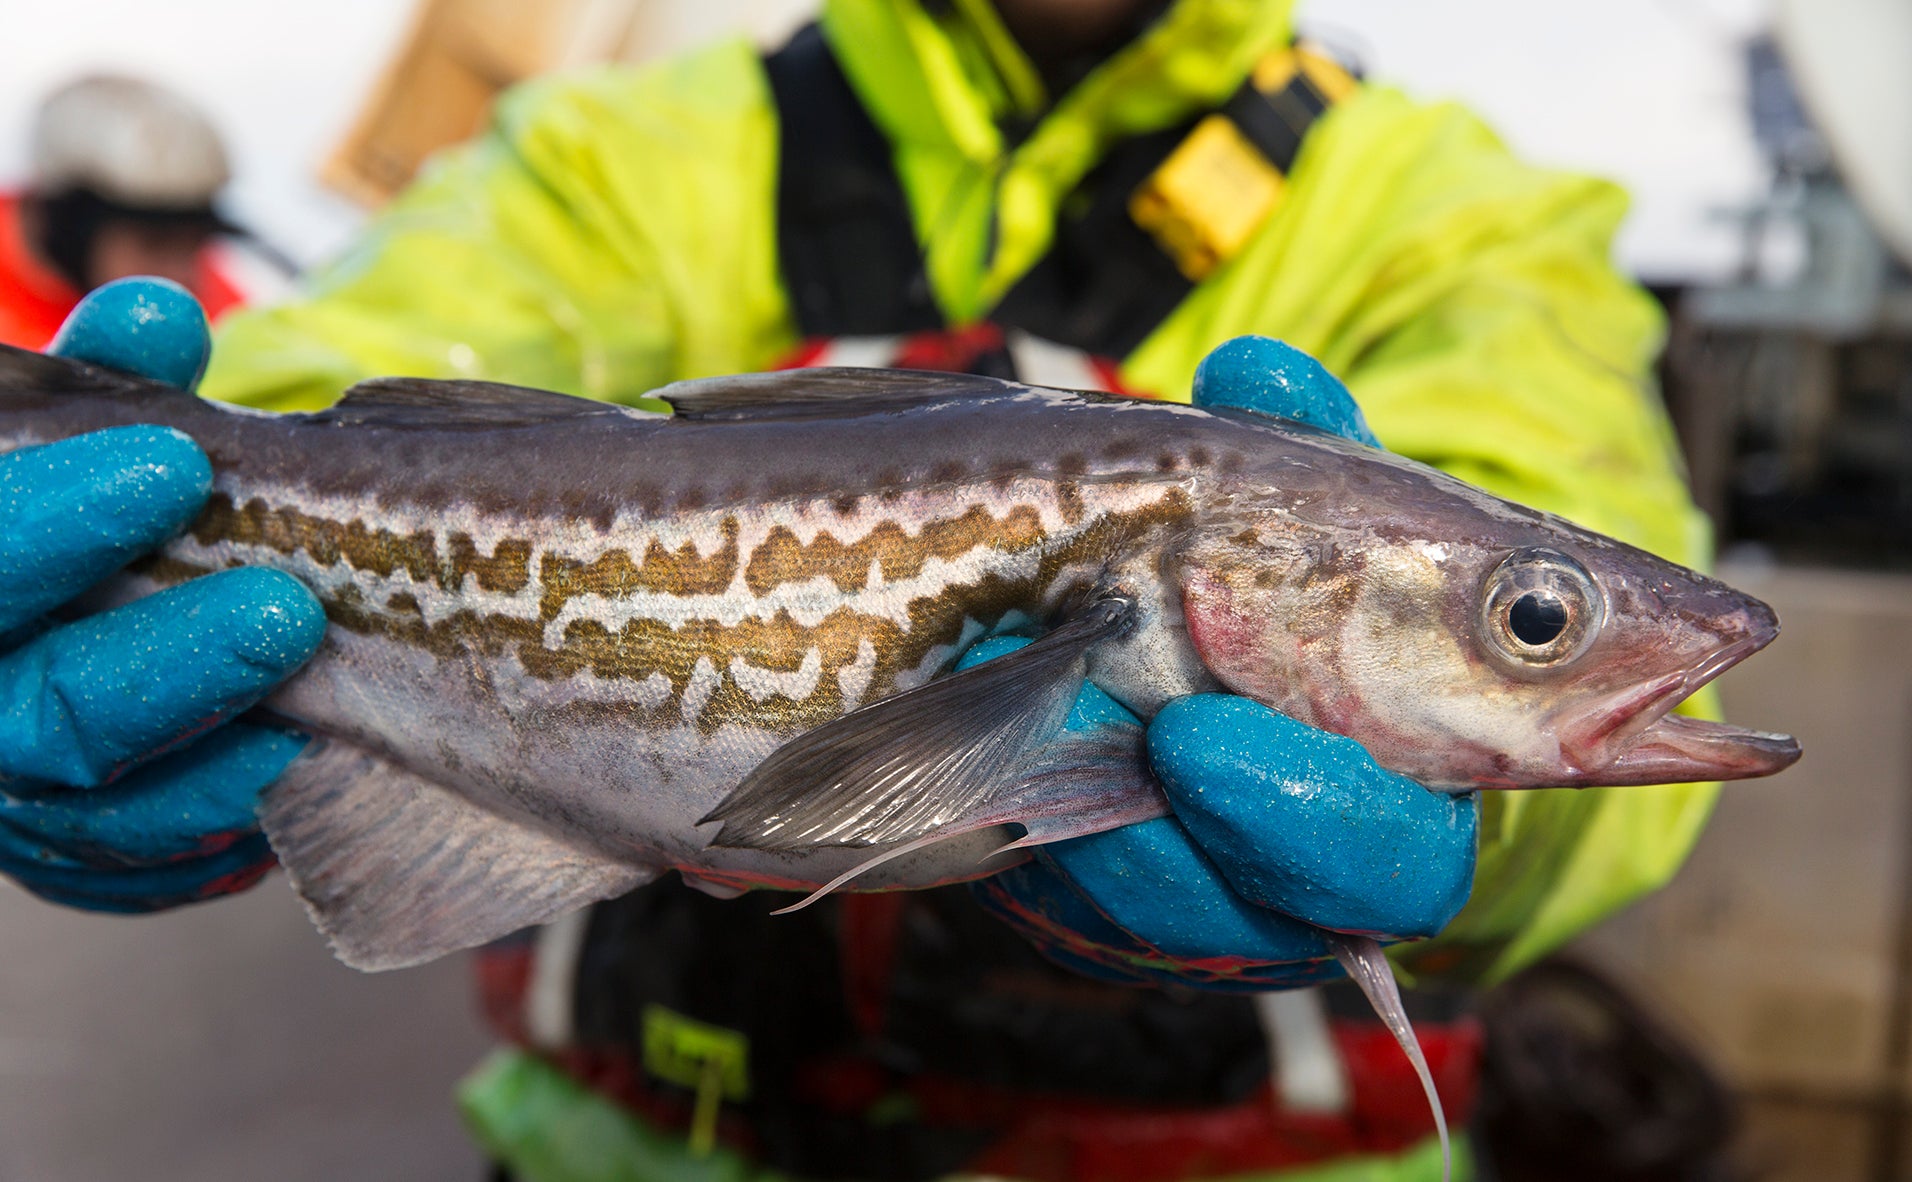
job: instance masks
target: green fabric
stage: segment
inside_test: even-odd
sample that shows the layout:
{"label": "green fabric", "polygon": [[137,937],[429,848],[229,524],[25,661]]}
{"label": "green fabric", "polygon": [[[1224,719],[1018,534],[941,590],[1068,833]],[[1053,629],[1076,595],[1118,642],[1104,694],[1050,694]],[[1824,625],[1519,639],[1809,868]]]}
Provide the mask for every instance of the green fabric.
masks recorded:
{"label": "green fabric", "polygon": [[[1650,371],[1663,326],[1649,297],[1614,272],[1608,250],[1626,201],[1613,185],[1521,164],[1477,119],[1453,104],[1423,105],[1383,87],[1367,87],[1319,122],[1294,166],[1286,199],[1238,255],[1218,270],[1122,366],[1132,388],[1185,400],[1196,362],[1217,343],[1246,331],[1286,338],[1347,379],[1381,438],[1393,449],[1688,564],[1707,560],[1707,525],[1687,499]],[[728,42],[664,64],[538,81],[507,96],[488,135],[447,155],[294,303],[229,318],[203,389],[211,396],[282,410],[321,407],[357,378],[386,374],[494,379],[628,402],[667,380],[762,368],[796,340],[775,260],[776,117],[754,50]],[[1116,137],[1169,124],[1232,90],[1262,50],[1287,38],[1289,0],[1181,0],[1143,36],[1066,95],[1010,153],[994,121],[1033,93],[1001,31],[973,24],[974,4],[921,6],[913,0],[829,0],[824,21],[850,78],[894,142],[940,301],[957,321],[978,316],[1046,247],[1055,204]],[[1669,878],[1709,815],[1712,786],[1489,795],[1474,899],[1441,938],[1400,952],[1412,970],[1493,979],[1530,961]]]}
{"label": "green fabric", "polygon": [[750,46],[736,41],[646,70],[608,69],[531,83],[502,98],[489,135],[437,158],[418,182],[379,216],[351,250],[308,282],[301,299],[230,319],[219,337],[205,395],[278,410],[323,408],[353,381],[380,374],[501,380],[627,403],[668,380],[762,368],[795,343],[775,259],[776,119],[758,57]]}
{"label": "green fabric", "polygon": [[[1225,1182],[1437,1182],[1442,1176],[1439,1140],[1431,1138],[1398,1155],[1352,1157],[1303,1169],[1230,1176]],[[1464,1138],[1453,1143],[1451,1182],[1472,1182],[1477,1177],[1470,1145]]]}
{"label": "green fabric", "polygon": [[[591,1091],[545,1061],[517,1050],[495,1052],[459,1085],[458,1099],[465,1122],[487,1154],[528,1182],[782,1182],[787,1176],[755,1167],[722,1146],[703,1157],[693,1155],[678,1136],[658,1131],[627,1110]],[[1431,1139],[1398,1155],[1357,1157],[1299,1170],[1232,1175],[1216,1182],[1434,1182],[1441,1177],[1438,1141]],[[1463,1139],[1455,1144],[1453,1182],[1468,1182],[1474,1175],[1469,1148]],[[962,1175],[945,1182],[985,1182]]]}
{"label": "green fabric", "polygon": [[458,1102],[468,1128],[490,1159],[505,1164],[525,1182],[780,1182],[786,1176],[758,1168],[722,1145],[702,1156],[692,1154],[681,1138],[648,1127],[635,1116],[541,1060],[518,1051],[498,1051],[483,1062],[458,1087]]}

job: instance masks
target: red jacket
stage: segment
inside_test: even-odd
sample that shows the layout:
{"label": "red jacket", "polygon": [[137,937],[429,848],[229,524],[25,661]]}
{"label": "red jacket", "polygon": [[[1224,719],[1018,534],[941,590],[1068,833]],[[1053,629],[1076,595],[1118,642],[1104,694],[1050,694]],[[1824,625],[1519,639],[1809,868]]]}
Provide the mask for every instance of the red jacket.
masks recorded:
{"label": "red jacket", "polygon": [[[44,349],[82,295],[34,254],[22,229],[19,194],[0,194],[0,343],[31,349]],[[240,293],[202,253],[199,281],[191,287],[211,320],[217,320],[226,310],[242,302]]]}

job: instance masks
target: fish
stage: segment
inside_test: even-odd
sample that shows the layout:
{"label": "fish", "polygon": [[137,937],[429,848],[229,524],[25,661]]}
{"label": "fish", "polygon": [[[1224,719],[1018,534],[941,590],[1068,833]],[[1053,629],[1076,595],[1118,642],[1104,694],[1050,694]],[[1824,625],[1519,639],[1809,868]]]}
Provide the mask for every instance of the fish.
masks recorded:
{"label": "fish", "polygon": [[[1083,683],[1094,682],[1143,720],[1181,695],[1226,690],[1360,742],[1380,764],[1440,791],[1642,784],[1767,776],[1799,757],[1792,738],[1670,714],[1673,706],[1777,635],[1771,608],[1717,581],[1387,452],[1266,415],[936,373],[822,368],[680,382],[654,392],[656,411],[477,381],[369,380],[320,413],[267,415],[65,359],[0,351],[0,450],[118,425],[155,422],[185,432],[209,453],[215,475],[211,501],[183,535],[124,573],[112,597],[127,598],[241,563],[284,570],[314,590],[330,622],[318,654],[263,704],[314,741],[262,798],[260,820],[293,885],[342,960],[368,970],[416,964],[618,895],[672,869],[706,891],[919,888],[977,877],[1026,859],[1032,846],[1166,814],[1135,727],[1071,734],[1061,726]],[[1345,933],[1332,946],[1392,1023],[1400,1004],[1378,943]],[[1040,633],[1017,652],[952,674],[956,658],[981,636]]]}

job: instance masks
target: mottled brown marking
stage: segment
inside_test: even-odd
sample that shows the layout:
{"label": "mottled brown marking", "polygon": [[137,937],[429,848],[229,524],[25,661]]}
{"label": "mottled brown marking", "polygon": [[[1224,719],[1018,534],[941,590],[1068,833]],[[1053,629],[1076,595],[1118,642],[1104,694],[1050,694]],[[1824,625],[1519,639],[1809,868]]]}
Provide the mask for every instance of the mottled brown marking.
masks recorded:
{"label": "mottled brown marking", "polygon": [[687,541],[673,552],[654,539],[649,542],[642,562],[633,562],[627,550],[608,550],[588,563],[555,554],[545,553],[538,567],[542,590],[541,611],[544,620],[554,619],[568,599],[588,593],[618,600],[648,591],[676,595],[721,594],[733,581],[739,564],[739,526],[735,517],[727,516],[719,526],[725,543],[708,558],[702,555],[694,541]]}
{"label": "mottled brown marking", "polygon": [[157,553],[145,556],[130,563],[126,569],[128,573],[164,585],[175,585],[211,573],[214,568]]}
{"label": "mottled brown marking", "polygon": [[879,563],[884,580],[893,581],[915,577],[931,559],[952,560],[978,547],[992,547],[1006,553],[1016,553],[1042,542],[1044,535],[1036,508],[1021,504],[999,519],[984,506],[973,506],[958,517],[928,521],[913,534],[894,521],[881,521],[857,542],[846,544],[827,532],[821,532],[807,546],[787,527],[777,526],[753,549],[744,573],[746,584],[759,597],[781,584],[822,576],[830,579],[841,592],[851,592],[866,586],[872,561]]}
{"label": "mottled brown marking", "polygon": [[1065,522],[1072,526],[1080,523],[1083,519],[1086,509],[1079,485],[1073,481],[1063,481],[1056,486],[1056,496],[1061,514]]}
{"label": "mottled brown marking", "polygon": [[420,614],[397,615],[379,611],[368,603],[357,586],[346,583],[319,596],[330,624],[355,633],[380,636],[425,650],[442,658],[471,653],[495,657],[513,649],[541,645],[543,630],[541,621],[461,609],[435,623],[428,623]]}
{"label": "mottled brown marking", "polygon": [[[908,650],[920,661],[932,645],[929,633],[909,642],[892,622],[844,607],[832,613],[813,627],[801,626],[785,612],[768,619],[746,619],[731,627],[710,620],[690,621],[678,629],[652,619],[636,618],[613,630],[594,620],[578,620],[569,625],[559,647],[523,646],[518,657],[533,676],[557,680],[586,670],[603,679],[643,680],[657,674],[669,680],[674,701],[680,700],[701,661],[707,661],[720,677],[700,718],[707,728],[734,721],[781,729],[812,725],[845,712],[836,671],[856,662],[861,639],[870,639],[889,660],[880,659],[874,686],[891,681]],[[815,691],[799,702],[778,694],[758,704],[735,682],[728,669],[736,657],[758,667],[781,672],[797,671],[813,648],[818,651],[822,670]]]}
{"label": "mottled brown marking", "polygon": [[576,521],[589,519],[595,500],[590,490],[583,488],[564,489],[557,498],[560,509],[560,516],[566,520]]}
{"label": "mottled brown marking", "polygon": [[516,594],[529,583],[532,546],[528,540],[513,538],[501,539],[491,556],[480,555],[472,538],[464,532],[454,532],[447,539],[453,576],[461,580],[466,571],[475,576],[480,587],[489,592]]}
{"label": "mottled brown marking", "polygon": [[760,499],[771,501],[805,498],[822,496],[831,490],[822,473],[805,472],[781,473],[773,473],[765,483]]}
{"label": "mottled brown marking", "polygon": [[[788,734],[818,725],[846,710],[837,672],[854,664],[866,639],[877,654],[865,701],[895,691],[899,676],[919,668],[933,650],[957,642],[966,619],[990,623],[1015,610],[1049,611],[1081,589],[1058,586],[1063,570],[1101,564],[1150,530],[1186,520],[1192,506],[1184,490],[1169,487],[1155,504],[1131,512],[1103,514],[1064,539],[1045,539],[1034,506],[1017,506],[999,519],[982,506],[930,523],[912,536],[890,522],[852,546],[823,535],[806,548],[785,530],[752,554],[745,575],[757,595],[785,580],[826,574],[848,593],[863,587],[872,558],[881,563],[887,579],[911,578],[933,557],[951,558],[982,544],[1007,555],[1045,542],[1034,573],[1014,580],[994,572],[913,600],[906,608],[908,627],[845,604],[811,627],[784,613],[727,626],[707,619],[675,627],[640,616],[613,630],[594,618],[572,621],[554,647],[545,643],[546,622],[570,595],[719,592],[728,587],[737,565],[735,520],[724,522],[725,546],[717,555],[700,559],[692,546],[670,551],[655,543],[639,565],[619,551],[588,564],[546,557],[539,567],[543,609],[537,619],[463,608],[430,623],[417,610],[416,598],[399,591],[377,606],[350,582],[320,592],[328,620],[342,630],[392,640],[458,663],[513,657],[530,676],[556,681],[587,670],[602,679],[638,682],[660,674],[671,684],[671,700],[657,706],[592,704],[593,715],[631,725],[673,725],[700,659],[708,661],[720,678],[696,724],[707,732],[732,722]],[[339,559],[365,545],[342,526],[327,530],[295,511],[252,507],[229,515],[231,533],[205,529],[202,541],[261,539],[269,528],[294,551],[333,544]],[[822,660],[816,690],[799,702],[778,694],[756,703],[728,672],[733,658],[767,670],[797,671],[813,648]],[[146,560],[147,576],[173,582],[203,572],[192,564],[161,557]]]}
{"label": "mottled brown marking", "polygon": [[448,539],[446,555],[440,555],[434,530],[421,530],[406,534],[370,527],[360,520],[343,523],[288,507],[275,508],[256,497],[237,507],[227,494],[215,493],[189,531],[197,542],[209,546],[225,543],[261,546],[283,554],[305,553],[317,566],[345,565],[389,578],[401,570],[418,583],[433,583],[446,591],[457,591],[469,573],[487,590],[508,593],[520,590],[529,583],[531,544],[523,539],[503,539],[491,555],[481,554],[468,534],[454,533]]}

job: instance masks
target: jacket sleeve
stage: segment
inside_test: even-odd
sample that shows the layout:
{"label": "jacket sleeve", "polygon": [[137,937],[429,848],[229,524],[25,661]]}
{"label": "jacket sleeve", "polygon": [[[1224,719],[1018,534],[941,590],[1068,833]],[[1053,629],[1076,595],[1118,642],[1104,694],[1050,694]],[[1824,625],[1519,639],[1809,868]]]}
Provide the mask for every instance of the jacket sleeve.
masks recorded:
{"label": "jacket sleeve", "polygon": [[[1687,565],[1703,566],[1710,558],[1710,530],[1685,489],[1677,447],[1651,372],[1664,329],[1657,304],[1614,269],[1609,251],[1627,201],[1612,184],[1522,164],[1479,120],[1454,104],[1420,105],[1384,88],[1367,88],[1324,119],[1309,136],[1283,204],[1243,254],[1200,290],[1130,359],[1124,373],[1146,389],[1185,391],[1196,360],[1212,345],[1244,331],[1279,336],[1314,354],[1346,381],[1385,445],[1522,503],[1554,512]],[[1713,784],[1484,795],[1481,854],[1471,903],[1439,938],[1405,953],[1417,968],[1489,978],[1511,972],[1670,878],[1697,839],[1717,792]]]}
{"label": "jacket sleeve", "polygon": [[775,264],[776,121],[758,58],[748,44],[736,41],[644,69],[612,68],[529,83],[503,95],[486,134],[435,159],[418,182],[379,216],[347,254],[310,279],[299,297],[280,306],[234,316],[222,328],[203,390],[208,396],[276,410],[314,409],[331,403],[351,382],[377,374],[509,381],[624,402],[675,378],[756,368],[787,346],[790,328]]}

